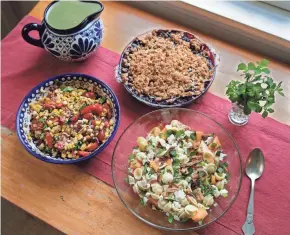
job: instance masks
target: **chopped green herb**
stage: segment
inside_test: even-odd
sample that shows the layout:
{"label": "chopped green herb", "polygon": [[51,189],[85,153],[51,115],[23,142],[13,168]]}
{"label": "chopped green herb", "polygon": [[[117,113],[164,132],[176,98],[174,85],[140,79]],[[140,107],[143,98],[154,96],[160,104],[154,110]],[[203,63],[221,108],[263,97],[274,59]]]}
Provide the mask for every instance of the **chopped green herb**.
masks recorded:
{"label": "chopped green herb", "polygon": [[142,206],[146,206],[146,204],[143,198],[140,198],[140,203]]}
{"label": "chopped green herb", "polygon": [[214,148],[218,145],[215,143],[211,143],[211,147]]}
{"label": "chopped green herb", "polygon": [[230,174],[231,173],[227,172],[225,178],[227,180],[229,180]]}
{"label": "chopped green herb", "polygon": [[198,224],[201,225],[203,224],[203,221],[199,221]]}
{"label": "chopped green herb", "polygon": [[129,162],[132,162],[133,161],[135,157],[134,154],[131,154],[129,157]]}
{"label": "chopped green herb", "polygon": [[190,156],[195,156],[197,153],[196,149],[194,152],[193,150],[190,154]]}
{"label": "chopped green herb", "polygon": [[39,121],[43,123],[45,123],[45,119],[44,118],[40,118]]}
{"label": "chopped green herb", "polygon": [[176,133],[176,137],[179,138],[183,136],[185,131],[183,130],[178,130]]}
{"label": "chopped green herb", "polygon": [[219,149],[216,153],[216,156],[220,156],[221,152]]}
{"label": "chopped green herb", "polygon": [[167,150],[163,148],[158,148],[157,155],[159,155],[163,153],[163,152]]}
{"label": "chopped green herb", "polygon": [[168,196],[168,198],[166,198],[170,201],[173,201],[174,200],[174,196],[173,193],[169,193]]}
{"label": "chopped green herb", "polygon": [[48,127],[46,123],[43,127],[43,129],[46,129]]}
{"label": "chopped green herb", "polygon": [[153,175],[155,173],[154,169],[150,168],[149,172],[148,173],[149,176]]}
{"label": "chopped green herb", "polygon": [[174,131],[171,130],[167,130],[166,133],[166,138],[167,138],[172,134],[174,134]]}
{"label": "chopped green herb", "polygon": [[174,221],[174,217],[171,213],[168,217],[168,222],[171,223]]}
{"label": "chopped green herb", "polygon": [[179,221],[182,223],[186,223],[189,219],[188,218],[184,218]]}
{"label": "chopped green herb", "polygon": [[195,140],[196,139],[196,135],[197,134],[193,133],[190,135],[190,139]]}
{"label": "chopped green herb", "polygon": [[100,104],[104,104],[106,102],[107,98],[103,96],[104,97],[99,98],[99,100]]}
{"label": "chopped green herb", "polygon": [[67,87],[60,89],[64,92],[70,92],[74,90],[74,88],[70,87]]}
{"label": "chopped green herb", "polygon": [[60,138],[59,136],[54,136],[54,138],[57,142]]}
{"label": "chopped green herb", "polygon": [[175,150],[171,150],[173,151],[170,151],[170,155],[174,158],[178,157],[177,156],[177,152]]}
{"label": "chopped green herb", "polygon": [[40,139],[43,139],[44,138],[44,134],[43,132],[40,136]]}
{"label": "chopped green herb", "polygon": [[128,185],[129,183],[129,178],[127,177],[126,176],[125,181]]}
{"label": "chopped green herb", "polygon": [[172,165],[174,166],[178,165],[179,167],[180,163],[180,160],[178,159],[174,159]]}
{"label": "chopped green herb", "polygon": [[65,124],[69,124],[71,121],[69,118],[65,123]]}
{"label": "chopped green herb", "polygon": [[206,185],[201,185],[201,189],[204,196],[211,195],[213,195],[214,189],[210,184]]}
{"label": "chopped green herb", "polygon": [[216,170],[220,173],[223,173],[224,169],[223,171],[223,168],[219,168]]}
{"label": "chopped green herb", "polygon": [[79,110],[81,110],[85,107],[88,106],[85,102],[80,108]]}
{"label": "chopped green herb", "polygon": [[191,175],[193,172],[193,168],[189,168],[188,171],[187,175]]}
{"label": "chopped green herb", "polygon": [[75,145],[75,149],[80,149],[83,143],[82,141],[78,141]]}

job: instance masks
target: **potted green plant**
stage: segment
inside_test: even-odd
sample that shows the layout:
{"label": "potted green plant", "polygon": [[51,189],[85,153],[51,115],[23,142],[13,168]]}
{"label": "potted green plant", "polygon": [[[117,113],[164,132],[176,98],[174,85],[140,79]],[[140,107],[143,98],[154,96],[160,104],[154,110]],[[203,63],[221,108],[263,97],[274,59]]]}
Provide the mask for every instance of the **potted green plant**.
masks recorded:
{"label": "potted green plant", "polygon": [[263,118],[267,117],[269,113],[273,113],[275,111],[271,108],[275,101],[275,96],[277,93],[284,96],[282,87],[281,89],[282,82],[279,82],[278,85],[274,82],[270,74],[270,70],[268,68],[269,60],[263,59],[259,62],[255,63],[251,62],[247,65],[244,63],[239,63],[237,71],[241,71],[241,76],[244,76],[244,81],[234,80],[230,82],[227,86],[226,94],[233,103],[232,107],[229,113],[229,119],[233,124],[241,126],[246,124],[252,111],[259,113],[262,113]]}

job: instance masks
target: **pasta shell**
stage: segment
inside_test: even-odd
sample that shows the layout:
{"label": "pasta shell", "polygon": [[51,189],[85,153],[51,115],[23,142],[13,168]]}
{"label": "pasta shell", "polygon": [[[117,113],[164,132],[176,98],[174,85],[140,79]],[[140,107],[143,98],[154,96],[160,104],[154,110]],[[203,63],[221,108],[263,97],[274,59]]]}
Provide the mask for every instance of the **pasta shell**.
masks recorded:
{"label": "pasta shell", "polygon": [[134,192],[138,194],[140,194],[140,191],[138,185],[136,184],[138,183],[134,184],[133,189]]}
{"label": "pasta shell", "polygon": [[187,198],[185,198],[181,200],[181,205],[184,207],[188,205],[189,205],[189,200],[188,202]]}
{"label": "pasta shell", "polygon": [[158,207],[162,210],[163,210],[165,206],[168,202],[165,200],[159,200],[157,206],[158,204]]}
{"label": "pasta shell", "polygon": [[142,177],[143,170],[140,168],[136,168],[134,171],[134,177],[136,180],[140,180]]}
{"label": "pasta shell", "polygon": [[144,191],[148,189],[150,186],[145,180],[141,180],[143,181],[138,181],[137,184],[140,190]]}
{"label": "pasta shell", "polygon": [[187,196],[187,201],[188,199],[189,203],[195,206],[199,205],[198,204],[196,200],[196,199],[191,196]]}
{"label": "pasta shell", "polygon": [[169,173],[166,172],[166,173],[162,175],[162,179],[163,183],[168,184],[172,182],[173,180],[173,175]]}
{"label": "pasta shell", "polygon": [[170,212],[170,211],[172,208],[172,204],[173,203],[169,202],[164,206],[163,211],[166,212]]}
{"label": "pasta shell", "polygon": [[214,173],[216,174],[214,174],[216,178],[216,179],[220,181],[224,179],[226,175],[225,173],[220,174],[222,175],[217,174],[217,172]]}
{"label": "pasta shell", "polygon": [[159,183],[155,183],[151,185],[152,190],[155,194],[159,195],[162,194],[163,190],[163,188]]}
{"label": "pasta shell", "polygon": [[135,180],[134,177],[133,177],[129,175],[128,177],[128,181],[129,185],[134,185],[135,184]]}
{"label": "pasta shell", "polygon": [[203,202],[206,206],[210,206],[213,205],[214,201],[213,196],[212,195],[208,195],[204,197]]}
{"label": "pasta shell", "polygon": [[215,164],[211,163],[206,166],[206,171],[210,174],[216,173],[215,172],[217,168],[217,166]]}
{"label": "pasta shell", "polygon": [[186,213],[188,217],[190,217],[199,209],[195,206],[191,205],[187,205],[185,208],[185,213]]}

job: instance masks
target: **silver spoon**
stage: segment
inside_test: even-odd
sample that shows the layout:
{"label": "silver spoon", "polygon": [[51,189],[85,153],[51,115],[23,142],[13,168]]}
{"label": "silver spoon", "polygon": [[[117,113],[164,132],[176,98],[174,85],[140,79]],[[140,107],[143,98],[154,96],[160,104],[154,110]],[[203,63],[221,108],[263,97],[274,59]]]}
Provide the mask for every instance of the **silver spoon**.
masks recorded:
{"label": "silver spoon", "polygon": [[246,170],[245,170],[247,175],[251,180],[251,190],[250,197],[247,210],[247,217],[242,229],[245,235],[253,235],[255,232],[255,228],[253,223],[254,207],[254,188],[255,180],[259,178],[262,174],[264,170],[264,157],[262,152],[260,149],[256,148],[251,151],[247,159],[246,164]]}

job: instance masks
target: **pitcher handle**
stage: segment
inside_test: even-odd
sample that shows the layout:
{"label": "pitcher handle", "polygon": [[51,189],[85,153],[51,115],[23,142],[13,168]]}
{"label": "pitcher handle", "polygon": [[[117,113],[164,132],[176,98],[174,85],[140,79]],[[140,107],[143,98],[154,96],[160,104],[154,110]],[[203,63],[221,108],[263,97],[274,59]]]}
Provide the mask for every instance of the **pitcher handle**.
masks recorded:
{"label": "pitcher handle", "polygon": [[38,31],[40,36],[42,32],[42,25],[40,25],[36,23],[30,23],[26,25],[25,25],[22,30],[22,36],[25,41],[35,46],[39,47],[44,48],[43,43],[42,44],[41,39],[36,39],[29,36],[29,33],[34,30]]}

